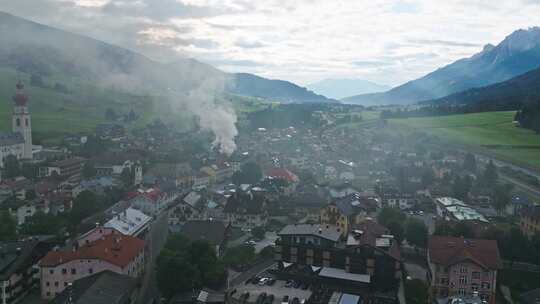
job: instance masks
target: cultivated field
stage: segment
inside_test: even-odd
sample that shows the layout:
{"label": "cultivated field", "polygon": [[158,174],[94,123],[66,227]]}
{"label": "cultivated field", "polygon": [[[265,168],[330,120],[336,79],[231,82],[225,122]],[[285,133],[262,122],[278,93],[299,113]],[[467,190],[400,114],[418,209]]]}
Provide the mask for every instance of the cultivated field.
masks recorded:
{"label": "cultivated field", "polygon": [[465,145],[488,152],[513,162],[540,168],[540,135],[532,131],[516,127],[513,125],[514,111],[506,112],[491,112],[435,117],[409,118],[403,119],[389,119],[388,124],[391,131],[401,133],[422,132],[439,137],[443,141]]}

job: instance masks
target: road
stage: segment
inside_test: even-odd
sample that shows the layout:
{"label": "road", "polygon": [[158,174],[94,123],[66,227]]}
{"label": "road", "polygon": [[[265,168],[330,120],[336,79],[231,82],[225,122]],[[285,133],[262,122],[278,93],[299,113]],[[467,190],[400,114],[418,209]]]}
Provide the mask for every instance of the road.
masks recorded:
{"label": "road", "polygon": [[138,302],[140,304],[146,304],[151,303],[155,299],[159,300],[161,296],[157,287],[157,283],[155,269],[155,261],[161,250],[164,246],[168,235],[168,214],[165,210],[153,221],[149,231],[145,240],[147,243],[147,247],[149,251],[145,274],[142,280],[141,293]]}
{"label": "road", "polygon": [[229,280],[228,285],[229,287],[234,286],[240,284],[244,284],[245,281],[250,278],[263,272],[272,267],[275,263],[273,259],[269,259],[258,264],[253,266],[253,267],[248,270],[241,273],[237,276]]}

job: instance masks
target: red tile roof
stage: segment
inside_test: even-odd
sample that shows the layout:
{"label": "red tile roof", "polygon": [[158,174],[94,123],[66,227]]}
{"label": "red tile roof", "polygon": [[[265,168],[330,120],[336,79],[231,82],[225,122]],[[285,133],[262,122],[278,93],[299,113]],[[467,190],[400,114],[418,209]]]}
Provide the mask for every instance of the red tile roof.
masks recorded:
{"label": "red tile roof", "polygon": [[296,182],[300,179],[295,174],[288,170],[283,168],[275,168],[270,170],[267,174],[267,176],[275,178],[280,178],[290,182]]}
{"label": "red tile roof", "polygon": [[111,234],[103,237],[95,242],[84,246],[75,251],[51,251],[43,258],[40,264],[41,266],[52,267],[66,263],[74,260],[85,259],[98,259],[103,260],[120,267],[125,267],[131,262],[144,250],[145,244],[143,240],[134,237],[114,234]]}
{"label": "red tile roof", "polygon": [[502,263],[496,240],[474,239],[468,239],[456,237],[437,236],[433,236],[429,238],[428,247],[428,252],[430,261],[436,264],[440,264],[445,266],[449,266],[468,260],[488,269],[499,269],[502,267]]}
{"label": "red tile roof", "polygon": [[137,191],[128,192],[125,198],[126,200],[130,200],[140,196],[142,196],[146,198],[155,203],[156,202],[162,197],[163,193],[159,188],[155,187],[154,188],[146,189],[147,190],[142,189]]}

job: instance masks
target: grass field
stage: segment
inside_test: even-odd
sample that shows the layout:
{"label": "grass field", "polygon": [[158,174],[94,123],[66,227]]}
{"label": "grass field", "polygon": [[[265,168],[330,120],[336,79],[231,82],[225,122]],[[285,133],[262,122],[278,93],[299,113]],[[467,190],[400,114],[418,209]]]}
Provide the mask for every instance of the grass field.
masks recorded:
{"label": "grass field", "polygon": [[484,150],[495,155],[513,162],[540,168],[540,136],[532,131],[513,126],[514,111],[507,112],[490,112],[447,116],[397,119],[390,119],[388,125],[391,132],[402,133],[421,132],[438,137],[443,141],[465,145]]}

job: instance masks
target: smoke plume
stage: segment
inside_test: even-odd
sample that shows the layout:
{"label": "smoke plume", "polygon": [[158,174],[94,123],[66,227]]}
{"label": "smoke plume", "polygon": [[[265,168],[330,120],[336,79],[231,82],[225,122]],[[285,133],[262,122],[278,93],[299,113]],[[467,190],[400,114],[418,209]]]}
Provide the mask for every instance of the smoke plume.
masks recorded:
{"label": "smoke plume", "polygon": [[239,134],[236,127],[237,117],[235,112],[231,104],[222,97],[225,90],[227,79],[224,75],[209,75],[195,88],[189,91],[185,98],[177,97],[182,99],[175,102],[178,102],[199,119],[199,124],[202,129],[211,132],[216,136],[212,146],[218,148],[220,152],[230,156],[236,149],[235,137]]}

